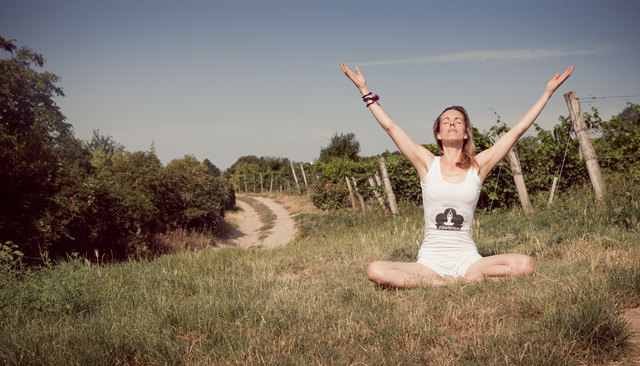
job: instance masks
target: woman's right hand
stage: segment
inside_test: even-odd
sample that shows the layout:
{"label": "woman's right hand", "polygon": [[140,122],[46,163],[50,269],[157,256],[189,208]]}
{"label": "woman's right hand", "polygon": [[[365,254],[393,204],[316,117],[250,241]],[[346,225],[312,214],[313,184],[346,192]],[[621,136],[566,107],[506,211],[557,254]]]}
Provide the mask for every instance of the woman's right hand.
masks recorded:
{"label": "woman's right hand", "polygon": [[358,66],[355,67],[355,73],[347,67],[346,63],[340,62],[340,66],[345,74],[355,85],[362,93],[366,88],[366,81],[360,70]]}

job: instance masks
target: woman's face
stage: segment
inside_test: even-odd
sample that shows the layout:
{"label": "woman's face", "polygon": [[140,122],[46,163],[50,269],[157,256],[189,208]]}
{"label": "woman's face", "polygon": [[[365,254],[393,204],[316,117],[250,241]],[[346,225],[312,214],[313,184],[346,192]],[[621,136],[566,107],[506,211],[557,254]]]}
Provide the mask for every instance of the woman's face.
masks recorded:
{"label": "woman's face", "polygon": [[454,109],[451,109],[446,111],[441,115],[439,125],[440,130],[437,135],[437,138],[441,140],[451,140],[466,139],[467,137],[465,130],[466,126],[465,125],[464,116],[461,112]]}

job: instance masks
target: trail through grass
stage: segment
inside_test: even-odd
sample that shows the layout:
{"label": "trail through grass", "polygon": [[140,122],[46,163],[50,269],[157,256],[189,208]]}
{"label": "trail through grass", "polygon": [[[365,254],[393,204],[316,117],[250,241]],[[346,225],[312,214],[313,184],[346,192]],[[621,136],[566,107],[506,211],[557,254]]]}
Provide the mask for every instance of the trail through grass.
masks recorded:
{"label": "trail through grass", "polygon": [[263,203],[256,199],[250,196],[240,196],[240,195],[236,198],[248,204],[253,207],[256,211],[259,217],[261,223],[263,224],[260,228],[261,234],[259,237],[260,241],[268,236],[270,230],[274,227],[275,221],[277,217],[272,210]]}

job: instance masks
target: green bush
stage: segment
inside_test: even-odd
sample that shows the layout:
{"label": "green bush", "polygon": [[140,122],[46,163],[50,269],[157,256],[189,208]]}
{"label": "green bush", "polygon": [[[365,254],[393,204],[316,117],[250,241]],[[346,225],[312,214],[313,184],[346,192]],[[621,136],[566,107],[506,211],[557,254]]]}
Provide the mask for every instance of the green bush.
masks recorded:
{"label": "green bush", "polygon": [[348,188],[346,182],[340,183],[325,181],[320,181],[312,186],[312,190],[311,199],[314,205],[319,208],[325,210],[335,210],[350,207]]}

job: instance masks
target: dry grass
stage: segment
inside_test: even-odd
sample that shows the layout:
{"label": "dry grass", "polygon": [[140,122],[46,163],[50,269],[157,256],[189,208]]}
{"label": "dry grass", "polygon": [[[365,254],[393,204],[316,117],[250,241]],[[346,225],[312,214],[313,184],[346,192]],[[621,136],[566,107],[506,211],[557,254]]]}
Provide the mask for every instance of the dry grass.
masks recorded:
{"label": "dry grass", "polygon": [[[418,364],[463,365],[631,364],[633,359],[625,343],[629,334],[621,314],[626,308],[640,304],[640,266],[637,262],[640,227],[622,230],[608,221],[610,207],[594,207],[590,199],[581,197],[549,209],[539,206],[533,215],[523,217],[518,210],[491,214],[478,213],[479,229],[475,236],[481,251],[489,253],[516,251],[534,255],[538,266],[537,275],[510,281],[486,282],[402,291],[382,289],[368,282],[363,271],[371,260],[414,260],[424,226],[420,207],[401,207],[402,216],[392,219],[379,215],[363,216],[357,212],[309,213],[295,197],[286,204],[297,208],[301,236],[288,246],[267,251],[228,248],[212,251],[188,251],[151,261],[102,266],[73,261],[19,277],[0,277],[0,364],[115,364],[336,365],[414,365]],[[590,212],[577,218],[566,213],[586,211]]]}
{"label": "dry grass", "polygon": [[215,241],[210,233],[206,233],[179,228],[171,231],[165,234],[155,234],[149,245],[149,250],[153,253],[157,255],[176,253],[187,250],[198,250],[207,249],[215,246]]}
{"label": "dry grass", "polygon": [[313,205],[313,204],[308,196],[292,195],[281,195],[272,194],[268,195],[264,195],[271,198],[285,207],[287,210],[295,215],[304,213],[308,214],[313,213],[321,213],[322,211]]}

